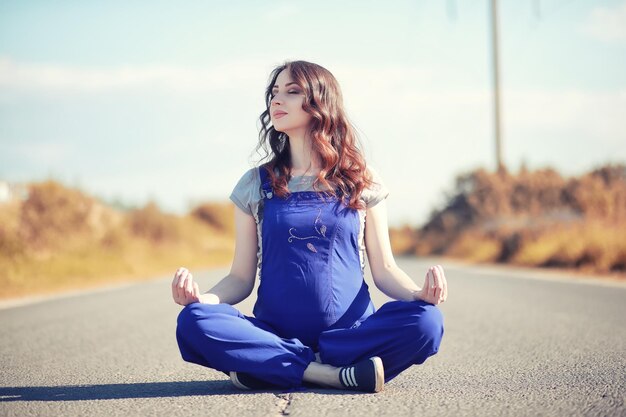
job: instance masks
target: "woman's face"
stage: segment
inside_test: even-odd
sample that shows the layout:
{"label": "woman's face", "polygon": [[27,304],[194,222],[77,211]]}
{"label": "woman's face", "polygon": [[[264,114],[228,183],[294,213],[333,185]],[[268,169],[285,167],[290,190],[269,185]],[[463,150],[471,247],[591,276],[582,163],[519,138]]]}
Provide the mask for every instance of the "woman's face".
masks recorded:
{"label": "woman's face", "polygon": [[272,123],[276,131],[282,132],[290,136],[295,133],[304,135],[312,117],[301,108],[304,100],[304,93],[302,89],[293,82],[287,68],[279,73],[272,90],[272,97],[270,107],[270,115]]}

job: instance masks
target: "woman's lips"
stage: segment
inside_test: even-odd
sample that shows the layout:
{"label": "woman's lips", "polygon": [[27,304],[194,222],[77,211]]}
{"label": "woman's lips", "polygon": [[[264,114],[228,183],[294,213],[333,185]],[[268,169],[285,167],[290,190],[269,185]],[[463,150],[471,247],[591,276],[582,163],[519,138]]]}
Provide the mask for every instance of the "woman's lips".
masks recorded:
{"label": "woman's lips", "polygon": [[274,116],[275,119],[278,119],[288,114],[286,113],[275,113]]}

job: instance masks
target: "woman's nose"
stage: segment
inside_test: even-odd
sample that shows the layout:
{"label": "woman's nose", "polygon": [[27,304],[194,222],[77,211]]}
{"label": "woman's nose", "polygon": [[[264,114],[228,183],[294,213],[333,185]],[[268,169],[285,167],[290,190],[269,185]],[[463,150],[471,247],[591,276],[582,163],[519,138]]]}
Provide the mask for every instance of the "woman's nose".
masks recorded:
{"label": "woman's nose", "polygon": [[271,100],[272,103],[282,103],[283,101],[283,93],[279,92],[278,92],[274,94]]}

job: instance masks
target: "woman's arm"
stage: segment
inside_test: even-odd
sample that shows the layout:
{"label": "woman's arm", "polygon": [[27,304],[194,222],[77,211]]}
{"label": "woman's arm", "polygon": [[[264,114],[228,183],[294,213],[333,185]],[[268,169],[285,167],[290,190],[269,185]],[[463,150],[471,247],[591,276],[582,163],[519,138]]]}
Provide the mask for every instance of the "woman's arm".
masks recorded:
{"label": "woman's arm", "polygon": [[242,211],[239,207],[235,206],[236,246],[232,266],[229,274],[208,291],[201,296],[201,301],[210,304],[219,303],[236,304],[248,297],[251,293],[254,287],[258,260],[257,255],[258,248],[256,223],[254,217]]}
{"label": "woman's arm", "polygon": [[442,268],[438,265],[430,268],[426,275],[424,285],[421,289],[404,271],[397,266],[392,252],[389,238],[386,201],[385,199],[366,211],[365,242],[370,267],[375,285],[384,293],[391,298],[398,300],[413,301],[419,299],[435,304],[442,302],[447,296],[447,282]]}
{"label": "woman's arm", "polygon": [[236,240],[235,252],[230,273],[204,294],[199,293],[197,283],[193,282],[192,274],[184,268],[179,268],[175,275],[172,285],[173,298],[176,303],[184,305],[194,302],[199,302],[209,304],[217,304],[221,303],[236,304],[249,296],[253,289],[257,266],[257,236],[256,223],[253,217],[244,212],[236,205],[235,212]]}

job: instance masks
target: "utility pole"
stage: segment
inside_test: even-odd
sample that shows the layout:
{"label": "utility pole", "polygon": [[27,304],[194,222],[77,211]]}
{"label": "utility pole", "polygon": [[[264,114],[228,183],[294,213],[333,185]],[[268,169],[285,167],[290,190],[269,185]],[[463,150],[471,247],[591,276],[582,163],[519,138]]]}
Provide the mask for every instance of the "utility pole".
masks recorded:
{"label": "utility pole", "polygon": [[492,52],[493,74],[494,107],[494,123],[495,145],[497,168],[498,173],[505,168],[502,159],[501,132],[500,115],[500,101],[499,78],[499,65],[498,42],[498,23],[497,0],[491,0],[491,12],[492,34]]}

